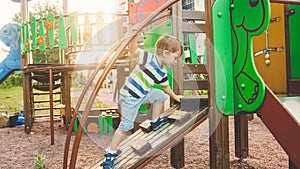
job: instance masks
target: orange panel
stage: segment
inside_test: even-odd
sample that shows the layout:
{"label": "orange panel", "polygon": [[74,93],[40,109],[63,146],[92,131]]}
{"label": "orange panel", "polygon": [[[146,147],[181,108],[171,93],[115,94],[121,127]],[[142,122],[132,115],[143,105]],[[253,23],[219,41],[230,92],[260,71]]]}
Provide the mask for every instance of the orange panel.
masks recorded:
{"label": "orange panel", "polygon": [[[269,57],[270,55],[270,63],[266,65],[266,54],[262,54],[254,57],[256,67],[258,71],[264,80],[266,84],[270,87],[270,89],[276,93],[280,93],[282,94],[287,93],[286,78],[286,56],[285,49],[284,14],[284,5],[282,4],[271,3],[271,19],[279,17],[278,21],[270,22],[268,31],[269,45],[270,48],[279,47],[283,47],[284,51],[271,51]],[[254,53],[263,49],[266,49],[266,33],[264,33],[259,36],[253,38],[253,51]]]}
{"label": "orange panel", "polygon": [[[143,20],[150,14],[165,3],[168,1],[166,0],[142,0],[138,3],[129,2],[128,5],[128,12],[130,17],[129,20],[130,24],[134,24],[139,23]],[[169,12],[166,10],[161,14],[166,14]],[[163,21],[160,21],[160,23],[163,22]],[[168,19],[163,20],[165,21],[166,20]]]}

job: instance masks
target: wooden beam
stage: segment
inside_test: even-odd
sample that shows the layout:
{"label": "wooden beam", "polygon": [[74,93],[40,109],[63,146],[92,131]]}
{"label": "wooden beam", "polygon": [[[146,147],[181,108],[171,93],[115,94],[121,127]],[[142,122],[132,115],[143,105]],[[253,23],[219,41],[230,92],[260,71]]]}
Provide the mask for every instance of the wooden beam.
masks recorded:
{"label": "wooden beam", "polygon": [[208,89],[208,80],[184,80],[183,83],[183,89],[186,90],[204,90]]}
{"label": "wooden beam", "polygon": [[229,164],[229,133],[228,116],[223,115],[216,111],[212,110],[211,110],[209,114],[209,126],[210,136],[209,140],[210,146],[210,168],[214,169],[218,169],[220,168],[225,169],[229,169],[230,165]]}
{"label": "wooden beam", "polygon": [[182,32],[189,33],[205,33],[206,29],[205,31],[206,27],[205,29],[205,24],[197,23],[182,23]]}
{"label": "wooden beam", "polygon": [[180,168],[184,167],[185,163],[184,162],[184,139],[182,139],[175,147],[171,148],[171,154],[174,154],[171,157],[171,166],[175,168]]}
{"label": "wooden beam", "polygon": [[242,114],[240,113],[234,116],[235,132],[235,156],[241,159],[247,158],[249,154],[248,139],[248,118],[247,114]]}
{"label": "wooden beam", "polygon": [[225,169],[229,169],[229,140],[228,117],[220,113],[217,108],[215,101],[215,92],[214,87],[215,89],[214,72],[214,57],[213,42],[212,19],[212,7],[216,0],[205,0],[206,22],[206,46],[208,69],[208,75],[210,79],[209,93],[209,97],[210,105],[212,105],[212,108],[209,114],[209,128],[210,140],[209,138],[210,146],[210,168],[216,169],[219,168]]}
{"label": "wooden beam", "polygon": [[189,20],[200,20],[204,21],[205,19],[205,12],[201,11],[196,11],[186,10],[182,10],[182,19]]}
{"label": "wooden beam", "polygon": [[[172,6],[173,27],[173,36],[174,36],[181,40],[181,39],[183,39],[182,29],[183,31],[182,12],[182,5],[181,0],[180,2]],[[184,167],[184,153],[182,153],[182,151],[184,152],[184,139],[182,139],[179,144],[174,146],[171,150],[171,156],[172,166],[175,168],[180,168]],[[174,89],[173,89],[176,94],[180,94],[183,95],[183,71],[182,64],[183,64],[181,59],[179,59],[174,67],[173,77],[174,79]]]}
{"label": "wooden beam", "polygon": [[23,93],[24,111],[24,115],[25,131],[28,135],[31,131],[32,125],[32,109],[31,98],[30,96],[32,92],[31,79],[31,75],[30,73],[26,73],[23,71],[22,70],[23,78]]}
{"label": "wooden beam", "polygon": [[183,73],[195,73],[199,74],[201,73],[206,74],[207,72],[207,71],[204,64],[184,64],[183,67]]}

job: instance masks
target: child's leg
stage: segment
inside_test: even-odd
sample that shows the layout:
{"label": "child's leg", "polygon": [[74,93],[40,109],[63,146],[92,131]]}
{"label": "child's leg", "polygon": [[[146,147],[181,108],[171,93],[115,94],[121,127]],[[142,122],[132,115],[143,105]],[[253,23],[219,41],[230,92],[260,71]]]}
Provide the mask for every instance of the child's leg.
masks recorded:
{"label": "child's leg", "polygon": [[118,128],[115,132],[110,148],[110,150],[114,151],[115,152],[116,152],[119,145],[125,138],[131,134],[131,131],[123,131]]}
{"label": "child's leg", "polygon": [[161,102],[157,104],[153,104],[152,116],[152,120],[156,120],[159,116],[160,117],[161,112],[163,112],[163,110],[164,102]]}

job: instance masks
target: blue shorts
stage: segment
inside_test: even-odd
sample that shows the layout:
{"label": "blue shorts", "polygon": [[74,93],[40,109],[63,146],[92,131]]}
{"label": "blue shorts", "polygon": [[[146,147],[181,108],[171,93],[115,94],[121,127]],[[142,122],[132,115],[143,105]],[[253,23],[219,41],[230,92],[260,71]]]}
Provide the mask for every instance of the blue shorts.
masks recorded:
{"label": "blue shorts", "polygon": [[120,95],[119,102],[121,106],[122,116],[121,122],[119,126],[119,129],[123,131],[128,131],[134,128],[134,122],[138,113],[140,106],[144,103],[158,104],[168,99],[168,96],[161,90],[153,88],[151,88],[151,89],[147,95],[144,96],[146,97],[141,98],[137,98],[129,96],[124,96]]}

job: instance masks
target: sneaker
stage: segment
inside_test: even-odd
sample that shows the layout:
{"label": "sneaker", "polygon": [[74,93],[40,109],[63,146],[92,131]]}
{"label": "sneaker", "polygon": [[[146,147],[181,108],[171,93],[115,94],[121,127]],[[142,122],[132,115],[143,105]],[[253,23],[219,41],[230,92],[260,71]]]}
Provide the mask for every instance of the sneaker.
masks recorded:
{"label": "sneaker", "polygon": [[157,130],[162,127],[162,126],[168,122],[168,116],[162,116],[164,117],[159,117],[156,121],[152,122],[150,122],[152,130],[156,131]]}
{"label": "sneaker", "polygon": [[114,167],[114,162],[116,156],[118,156],[114,153],[107,153],[104,155],[105,159],[100,165],[102,167],[104,168],[102,169],[113,169]]}

